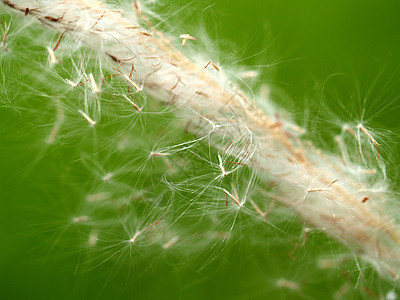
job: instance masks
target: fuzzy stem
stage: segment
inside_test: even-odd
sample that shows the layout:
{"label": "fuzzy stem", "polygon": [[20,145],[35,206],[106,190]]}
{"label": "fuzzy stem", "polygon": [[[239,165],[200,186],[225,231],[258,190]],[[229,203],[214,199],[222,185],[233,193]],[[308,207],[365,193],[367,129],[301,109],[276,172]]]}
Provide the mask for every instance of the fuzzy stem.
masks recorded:
{"label": "fuzzy stem", "polygon": [[[370,188],[371,176],[383,176],[336,156],[324,154],[310,143],[299,139],[300,129],[289,122],[267,114],[256,106],[248,97],[231,83],[219,80],[222,70],[211,61],[205,66],[194,63],[177,50],[164,35],[156,30],[140,11],[136,3],[137,19],[127,19],[120,11],[109,9],[98,1],[73,0],[50,2],[12,0],[1,0],[4,4],[36,19],[45,25],[84,43],[96,50],[108,60],[110,66],[138,93],[144,92],[162,101],[170,103],[178,107],[182,115],[189,119],[197,114],[210,127],[209,132],[234,138],[244,132],[249,138],[244,145],[228,145],[230,153],[237,157],[239,166],[249,164],[254,168],[260,168],[260,177],[267,183],[275,186],[272,192],[265,192],[267,197],[280,202],[292,208],[308,223],[327,232],[347,245],[357,254],[373,264],[381,273],[397,279],[400,272],[400,236],[398,226],[385,210],[385,203],[393,202],[393,194],[384,186],[385,193],[373,193]],[[367,143],[375,147],[377,143],[364,126],[360,124],[354,137],[361,141],[360,134],[367,138]],[[238,205],[239,210],[247,200],[241,200],[232,192],[225,191]],[[218,155],[221,171],[225,177],[229,174],[225,169],[223,160]],[[199,127],[190,129],[200,135]],[[377,160],[377,165],[383,169],[381,162]],[[215,148],[223,147],[216,142]],[[375,151],[372,159],[377,158]],[[140,24],[147,23],[147,27]]]}

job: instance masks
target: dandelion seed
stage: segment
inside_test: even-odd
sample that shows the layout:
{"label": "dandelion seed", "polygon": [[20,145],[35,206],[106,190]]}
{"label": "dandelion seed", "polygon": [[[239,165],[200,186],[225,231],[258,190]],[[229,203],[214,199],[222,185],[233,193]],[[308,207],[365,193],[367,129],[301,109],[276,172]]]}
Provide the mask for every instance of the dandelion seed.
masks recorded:
{"label": "dandelion seed", "polygon": [[167,153],[153,152],[151,152],[150,155],[150,157],[160,157],[170,155]]}
{"label": "dandelion seed", "polygon": [[347,281],[346,283],[342,285],[339,289],[334,295],[334,299],[341,299],[345,298],[343,296],[352,288],[350,284]]}
{"label": "dandelion seed", "polygon": [[243,206],[238,199],[239,198],[237,198],[227,191],[228,190],[223,189],[228,196],[237,204],[240,209],[242,206]]}
{"label": "dandelion seed", "polygon": [[335,140],[338,145],[341,152],[342,158],[344,163],[346,163],[348,160],[348,156],[343,140],[341,136],[337,136],[336,135]]}
{"label": "dandelion seed", "polygon": [[77,84],[68,79],[65,79],[66,83],[73,87],[74,89],[77,85]]}
{"label": "dandelion seed", "polygon": [[179,238],[180,237],[176,236],[174,237],[169,241],[162,246],[165,250],[169,248],[179,240]]}
{"label": "dandelion seed", "polygon": [[87,216],[81,216],[73,218],[73,222],[76,223],[80,223],[88,221],[89,217]]}
{"label": "dandelion seed", "polygon": [[356,134],[353,129],[346,124],[344,125],[343,125],[342,129],[343,131],[347,131],[348,132],[356,138],[357,137]]}
{"label": "dandelion seed", "polygon": [[366,134],[373,144],[377,146],[381,146],[383,144],[379,144],[372,136],[365,127],[361,124],[360,123],[357,127]]}
{"label": "dandelion seed", "polygon": [[300,289],[300,288],[299,284],[293,281],[290,281],[286,279],[279,279],[277,282],[277,286],[287,288],[295,291],[299,291]]}
{"label": "dandelion seed", "polygon": [[250,201],[250,202],[253,207],[259,215],[263,218],[264,218],[265,214],[251,198]]}
{"label": "dandelion seed", "polygon": [[130,99],[125,95],[124,94],[122,95],[137,111],[141,112],[142,110],[141,108]]}
{"label": "dandelion seed", "polygon": [[192,40],[194,41],[197,39],[192,36],[188,34],[183,34],[179,36],[181,37],[180,38],[184,39],[182,41],[182,47],[185,46],[185,45],[188,40]]}
{"label": "dandelion seed", "polygon": [[141,12],[139,5],[137,0],[134,0],[134,7],[135,11],[140,12]]}
{"label": "dandelion seed", "polygon": [[90,80],[93,93],[95,94],[99,93],[100,90],[99,89],[95,81],[92,72],[91,74],[90,72],[89,77]]}
{"label": "dandelion seed", "polygon": [[61,106],[59,105],[57,105],[57,120],[52,129],[47,141],[48,144],[52,144],[55,140],[60,128],[60,124],[64,121],[64,112]]}
{"label": "dandelion seed", "polygon": [[299,249],[299,247],[304,246],[305,243],[308,237],[308,233],[313,229],[308,228],[304,228],[303,238],[301,243],[296,243],[294,249],[289,252],[289,257],[293,259],[294,259],[293,253]]}
{"label": "dandelion seed", "polygon": [[221,170],[223,176],[227,176],[228,174],[225,170],[225,169],[222,162],[221,156],[218,154],[219,164],[219,166]]}
{"label": "dandelion seed", "polygon": [[141,231],[136,232],[135,235],[128,241],[132,244],[135,243],[136,240],[139,235],[140,235]]}
{"label": "dandelion seed", "polygon": [[245,71],[247,72],[243,72],[238,75],[243,79],[250,78],[255,78],[259,76],[259,73],[256,71]]}
{"label": "dandelion seed", "polygon": [[113,174],[110,172],[106,174],[102,179],[102,180],[106,182],[110,180],[112,178]]}
{"label": "dandelion seed", "polygon": [[2,43],[2,47],[4,47],[5,49],[6,43],[6,42],[8,34],[9,29],[8,26],[5,30],[5,32],[3,36]]}
{"label": "dandelion seed", "polygon": [[307,227],[305,229],[304,227],[304,232],[303,236],[302,245],[304,245],[308,237],[308,233],[312,231],[312,229]]}
{"label": "dandelion seed", "polygon": [[373,175],[377,173],[377,170],[375,169],[366,169],[362,170],[359,170],[363,173],[369,175]]}
{"label": "dandelion seed", "polygon": [[111,197],[110,193],[104,192],[103,193],[99,193],[88,195],[86,199],[87,199],[88,202],[97,202],[106,200]]}
{"label": "dandelion seed", "polygon": [[215,69],[218,71],[220,71],[219,67],[212,62],[213,61],[208,61],[208,62],[204,68],[205,69],[211,64],[214,68]]}
{"label": "dandelion seed", "polygon": [[274,207],[275,203],[276,202],[271,202],[266,212],[265,211],[264,219],[267,220],[268,220],[271,212]]}
{"label": "dandelion seed", "polygon": [[88,245],[92,247],[96,246],[96,245],[98,241],[98,232],[95,230],[90,233],[88,241]]}
{"label": "dandelion seed", "polygon": [[195,91],[195,93],[202,96],[206,98],[210,98],[209,95],[201,91],[197,91],[199,90]]}
{"label": "dandelion seed", "polygon": [[335,261],[331,259],[319,259],[317,263],[318,268],[323,269],[330,269],[335,267]]}
{"label": "dandelion seed", "polygon": [[79,109],[78,111],[88,122],[92,127],[96,125],[96,121],[92,120],[86,113]]}
{"label": "dandelion seed", "polygon": [[131,80],[128,75],[124,74],[123,72],[118,69],[114,67],[112,68],[117,71],[137,90],[137,92],[141,92],[142,90],[142,89],[138,87],[138,85]]}
{"label": "dandelion seed", "polygon": [[176,173],[176,171],[173,167],[171,163],[170,163],[168,159],[166,159],[165,161],[164,159],[165,165],[166,165],[168,169],[170,174]]}
{"label": "dandelion seed", "polygon": [[147,234],[147,233],[161,222],[165,216],[164,214],[161,218],[151,223],[142,230],[141,231],[137,231],[133,237],[128,241],[133,244],[136,240],[140,234]]}
{"label": "dandelion seed", "polygon": [[51,132],[47,140],[48,145],[49,144],[53,144],[60,128],[60,124],[58,123],[56,123],[53,127]]}
{"label": "dandelion seed", "polygon": [[400,279],[399,278],[399,275],[397,274],[396,273],[392,268],[387,265],[385,265],[386,268],[390,275],[396,280]]}
{"label": "dandelion seed", "polygon": [[50,63],[54,65],[57,64],[57,59],[53,50],[54,49],[52,49],[49,47],[47,47],[47,49],[49,53],[50,59]]}

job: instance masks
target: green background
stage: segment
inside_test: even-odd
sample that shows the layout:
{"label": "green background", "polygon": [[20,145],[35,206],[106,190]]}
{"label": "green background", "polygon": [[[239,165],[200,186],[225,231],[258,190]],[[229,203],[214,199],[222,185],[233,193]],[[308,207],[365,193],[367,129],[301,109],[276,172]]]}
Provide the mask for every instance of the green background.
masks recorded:
{"label": "green background", "polygon": [[[400,5],[398,1],[267,1],[194,1],[185,9],[173,14],[187,1],[159,1],[160,6],[157,10],[161,16],[170,18],[166,21],[177,32],[184,31],[207,34],[220,51],[211,54],[223,64],[233,67],[239,63],[263,71],[260,81],[254,83],[255,89],[265,82],[271,85],[276,101],[292,113],[295,120],[309,129],[316,143],[329,150],[329,139],[321,130],[330,134],[340,133],[340,124],[365,121],[367,125],[394,131],[386,137],[384,158],[389,160],[389,173],[397,187],[399,112],[399,94]],[[65,184],[64,174],[57,174],[57,161],[61,157],[67,161],[70,149],[47,155],[47,160],[33,171],[26,171],[26,167],[37,154],[18,137],[33,133],[30,121],[12,113],[8,107],[1,106],[0,215],[1,244],[0,249],[0,298],[7,299],[246,299],[327,299],[342,285],[343,275],[338,271],[319,275],[301,259],[294,262],[289,260],[286,254],[293,246],[261,247],[245,237],[239,243],[231,244],[204,269],[198,268],[203,260],[215,254],[205,253],[194,263],[182,263],[175,257],[162,257],[150,262],[139,261],[135,266],[110,262],[82,273],[77,266],[84,260],[77,251],[62,246],[51,248],[58,234],[47,230],[50,226],[43,226],[49,218],[56,221],[71,193],[71,187]],[[309,282],[308,288],[301,293],[271,287],[271,277],[275,275]],[[324,236],[317,236],[313,248],[306,248],[300,257],[313,257],[313,252],[324,251],[330,247],[341,248],[325,240]],[[389,284],[371,279],[375,293],[387,292]],[[364,291],[355,290],[349,294],[354,299],[371,297]],[[61,203],[51,204],[52,199],[61,195]],[[268,238],[268,234],[262,233],[258,236]],[[264,226],[257,226],[256,230],[262,231]]]}

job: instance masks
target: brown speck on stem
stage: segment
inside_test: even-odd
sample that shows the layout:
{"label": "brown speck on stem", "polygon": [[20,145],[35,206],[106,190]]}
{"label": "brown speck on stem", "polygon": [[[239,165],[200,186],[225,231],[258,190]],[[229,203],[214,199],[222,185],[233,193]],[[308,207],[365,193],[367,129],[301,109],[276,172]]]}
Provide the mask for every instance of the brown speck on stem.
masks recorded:
{"label": "brown speck on stem", "polygon": [[50,16],[46,16],[44,17],[47,21],[48,20],[52,22],[58,22],[62,20],[64,16],[64,15],[62,16],[57,18]]}
{"label": "brown speck on stem", "polygon": [[62,39],[64,34],[61,34],[59,37],[55,46],[53,49],[53,52],[55,52],[58,48],[60,44],[61,40]]}
{"label": "brown speck on stem", "polygon": [[101,19],[105,16],[106,12],[105,10],[102,15],[99,17],[91,28],[92,30],[95,26],[96,28],[96,26]]}
{"label": "brown speck on stem", "polygon": [[122,60],[119,58],[111,54],[107,53],[108,56],[114,61],[118,63],[121,63]]}
{"label": "brown speck on stem", "polygon": [[366,294],[373,298],[378,298],[377,294],[371,290],[366,287],[361,288],[363,289]]}
{"label": "brown speck on stem", "polygon": [[140,33],[145,36],[152,37],[153,36],[152,33],[148,33],[148,32],[141,31]]}
{"label": "brown speck on stem", "polygon": [[198,89],[195,93],[202,96],[206,98],[209,98],[209,95],[201,91],[198,91]]}
{"label": "brown speck on stem", "polygon": [[335,179],[328,185],[331,186],[337,182],[339,181],[339,179]]}
{"label": "brown speck on stem", "polygon": [[15,5],[9,1],[7,0],[3,0],[3,3],[11,8],[15,8]]}
{"label": "brown speck on stem", "polygon": [[370,197],[369,195],[365,197],[364,197],[361,202],[364,203],[368,201]]}
{"label": "brown speck on stem", "polygon": [[215,70],[220,71],[219,67],[212,62],[213,61],[208,61],[208,62],[204,68],[205,69],[211,64]]}

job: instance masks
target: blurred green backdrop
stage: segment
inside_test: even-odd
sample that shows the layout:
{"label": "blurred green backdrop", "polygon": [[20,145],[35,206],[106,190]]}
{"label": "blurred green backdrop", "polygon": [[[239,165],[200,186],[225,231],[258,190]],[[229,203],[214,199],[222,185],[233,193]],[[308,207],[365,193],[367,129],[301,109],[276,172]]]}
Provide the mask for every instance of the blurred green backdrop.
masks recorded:
{"label": "blurred green backdrop", "polygon": [[[221,62],[245,64],[263,72],[262,80],[271,85],[283,107],[291,111],[298,122],[312,129],[325,128],[330,132],[338,132],[340,122],[368,121],[368,125],[389,129],[395,132],[399,131],[399,97],[400,1],[253,1],[203,1],[195,0],[184,10],[171,17],[167,23],[176,23],[179,29],[197,32],[199,23],[223,53],[231,54],[234,58],[224,59],[221,53]],[[51,159],[33,174],[25,172],[26,166],[36,155],[9,135],[14,132],[30,132],[30,124],[3,106],[1,110],[0,171],[1,226],[0,269],[0,299],[200,299],[252,299],[325,298],[325,290],[333,290],[340,286],[341,274],[334,274],[331,279],[312,283],[310,290],[302,294],[266,288],[269,278],[253,274],[263,274],[264,267],[268,268],[268,274],[278,274],[303,278],[306,267],[299,266],[301,262],[285,262],[286,256],[277,260],[275,249],[252,249],[249,241],[229,246],[223,257],[219,257],[203,270],[194,265],[184,266],[183,270],[162,257],[160,265],[144,263],[124,271],[124,266],[106,264],[88,272],[77,272],[81,256],[61,249],[43,249],[47,239],[55,238],[53,234],[39,229],[38,223],[47,221],[37,216],[47,210],[52,213],[48,204],[55,189],[62,194],[74,193],[64,184],[62,174],[56,178],[48,171],[57,168]],[[395,179],[399,161],[398,135],[391,135],[387,142],[390,173]],[[187,5],[187,1],[160,1],[158,11],[166,16],[174,9]],[[130,272],[142,273],[139,282],[132,286]],[[257,260],[258,252],[271,252],[271,260]],[[331,108],[338,119],[333,122],[331,115],[325,119],[323,112]],[[351,298],[372,297],[368,294],[354,291]],[[33,208],[32,204],[42,203],[42,207]]]}

